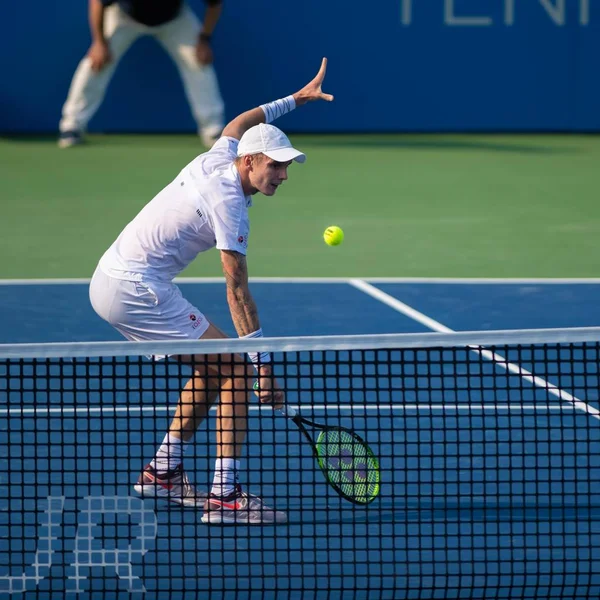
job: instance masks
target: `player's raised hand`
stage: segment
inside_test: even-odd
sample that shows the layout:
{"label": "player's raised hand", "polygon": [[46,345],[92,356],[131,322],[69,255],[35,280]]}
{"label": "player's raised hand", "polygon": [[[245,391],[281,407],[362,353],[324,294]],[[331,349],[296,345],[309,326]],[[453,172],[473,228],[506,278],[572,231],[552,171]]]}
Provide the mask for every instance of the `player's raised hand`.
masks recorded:
{"label": "player's raised hand", "polygon": [[301,105],[307,102],[319,100],[333,101],[334,97],[332,94],[323,93],[322,88],[322,84],[325,77],[327,65],[327,58],[323,58],[320,69],[315,78],[300,90],[293,95],[297,105]]}

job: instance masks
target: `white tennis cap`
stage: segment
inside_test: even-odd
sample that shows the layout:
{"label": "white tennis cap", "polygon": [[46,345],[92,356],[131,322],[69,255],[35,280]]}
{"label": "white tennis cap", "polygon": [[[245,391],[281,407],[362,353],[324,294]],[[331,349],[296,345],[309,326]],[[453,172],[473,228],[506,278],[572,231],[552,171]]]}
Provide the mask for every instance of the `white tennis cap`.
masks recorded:
{"label": "white tennis cap", "polygon": [[262,153],[274,160],[280,162],[285,162],[294,160],[300,163],[304,163],[306,159],[305,154],[294,148],[286,135],[278,128],[272,125],[262,123],[251,128],[245,132],[239,142],[237,153],[238,157]]}

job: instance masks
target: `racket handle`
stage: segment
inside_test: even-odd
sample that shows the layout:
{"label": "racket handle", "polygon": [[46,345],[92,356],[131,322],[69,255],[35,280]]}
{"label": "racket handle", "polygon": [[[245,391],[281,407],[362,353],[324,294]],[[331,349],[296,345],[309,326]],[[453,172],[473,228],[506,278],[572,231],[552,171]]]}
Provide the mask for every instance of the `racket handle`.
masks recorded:
{"label": "racket handle", "polygon": [[[288,418],[292,418],[296,415],[297,411],[292,407],[288,405],[284,405],[281,409],[278,409],[281,415]],[[257,380],[253,383],[253,389],[256,395],[258,395],[259,388],[259,384]]]}
{"label": "racket handle", "polygon": [[278,412],[282,415],[288,418],[293,418],[297,413],[296,408],[295,410],[292,406],[286,405],[285,405],[280,409],[278,409]]}

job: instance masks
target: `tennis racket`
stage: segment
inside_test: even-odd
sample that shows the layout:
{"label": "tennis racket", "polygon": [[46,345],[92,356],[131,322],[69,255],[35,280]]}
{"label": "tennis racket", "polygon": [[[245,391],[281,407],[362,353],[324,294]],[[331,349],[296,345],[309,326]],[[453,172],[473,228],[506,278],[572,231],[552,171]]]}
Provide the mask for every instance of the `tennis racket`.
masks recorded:
{"label": "tennis racket", "polygon": [[[330,426],[316,423],[300,416],[294,408],[286,405],[279,412],[293,421],[310,444],[319,465],[329,485],[342,497],[355,504],[366,505],[373,501],[380,492],[380,473],[378,460],[370,448],[360,436],[351,430],[340,426]],[[315,442],[306,428],[311,427],[319,432]]]}

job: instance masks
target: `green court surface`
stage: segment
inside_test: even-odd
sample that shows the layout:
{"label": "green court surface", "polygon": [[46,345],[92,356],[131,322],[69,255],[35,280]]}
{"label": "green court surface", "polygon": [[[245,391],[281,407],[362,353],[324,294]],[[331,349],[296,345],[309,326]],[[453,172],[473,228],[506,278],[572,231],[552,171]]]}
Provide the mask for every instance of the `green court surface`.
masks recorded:
{"label": "green court surface", "polygon": [[[464,277],[596,277],[600,274],[598,177],[600,161],[600,137],[563,135],[344,135],[326,136],[290,135],[295,145],[308,154],[307,163],[290,167],[289,180],[272,199],[257,195],[251,213],[251,230],[248,261],[251,276]],[[0,278],[90,277],[102,252],[110,245],[126,223],[202,149],[196,136],[91,135],[87,146],[59,151],[53,137],[0,137],[0,174],[2,205],[0,224]],[[218,254],[213,251],[197,259],[183,275],[192,276],[221,276]],[[343,245],[333,249],[323,244],[322,231],[331,224],[342,226],[347,237]]]}

